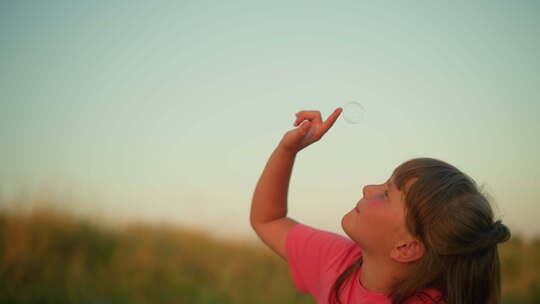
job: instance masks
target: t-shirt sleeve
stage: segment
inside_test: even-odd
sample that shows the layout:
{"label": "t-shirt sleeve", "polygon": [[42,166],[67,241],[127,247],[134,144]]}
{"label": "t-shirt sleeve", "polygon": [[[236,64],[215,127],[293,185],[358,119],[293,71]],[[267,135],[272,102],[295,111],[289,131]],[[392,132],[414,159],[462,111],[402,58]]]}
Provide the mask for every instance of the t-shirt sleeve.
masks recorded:
{"label": "t-shirt sleeve", "polygon": [[346,253],[351,251],[351,248],[356,247],[355,243],[349,239],[337,234],[312,228],[306,225],[301,224],[297,224],[288,232],[286,242],[286,256],[292,278],[297,288],[303,292],[313,294],[325,287],[320,284],[327,284],[324,279],[327,275],[330,269],[334,270],[342,268],[339,264],[343,262],[343,257]]}

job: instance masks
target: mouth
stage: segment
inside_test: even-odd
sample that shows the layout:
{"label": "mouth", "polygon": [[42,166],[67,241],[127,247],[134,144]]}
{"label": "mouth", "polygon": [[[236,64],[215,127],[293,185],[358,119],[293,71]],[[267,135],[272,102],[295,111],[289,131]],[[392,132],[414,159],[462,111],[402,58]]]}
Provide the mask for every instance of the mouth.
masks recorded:
{"label": "mouth", "polygon": [[362,200],[365,198],[363,198],[359,201],[358,201],[354,208],[354,209],[356,213],[360,213],[360,211],[359,207],[362,202]]}

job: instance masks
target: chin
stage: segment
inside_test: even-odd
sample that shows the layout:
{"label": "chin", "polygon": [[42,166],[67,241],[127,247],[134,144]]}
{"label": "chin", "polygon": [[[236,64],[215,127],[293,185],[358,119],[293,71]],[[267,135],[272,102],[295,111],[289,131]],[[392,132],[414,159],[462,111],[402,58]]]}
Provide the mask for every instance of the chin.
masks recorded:
{"label": "chin", "polygon": [[342,229],[348,237],[352,240],[357,243],[358,237],[358,227],[356,227],[356,218],[354,212],[356,211],[352,210],[348,213],[344,215],[341,221],[341,222]]}
{"label": "chin", "polygon": [[342,218],[341,223],[342,229],[350,238],[348,222],[347,217],[349,213],[346,213]]}

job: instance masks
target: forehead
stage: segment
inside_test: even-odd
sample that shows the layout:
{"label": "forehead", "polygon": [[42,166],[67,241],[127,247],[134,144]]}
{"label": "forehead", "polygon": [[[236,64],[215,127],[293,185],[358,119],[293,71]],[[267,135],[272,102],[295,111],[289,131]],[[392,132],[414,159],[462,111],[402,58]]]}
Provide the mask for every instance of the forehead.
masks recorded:
{"label": "forehead", "polygon": [[395,185],[394,183],[393,176],[392,176],[387,180],[386,184],[387,184],[390,191],[398,191],[398,190]]}
{"label": "forehead", "polygon": [[406,226],[405,222],[406,206],[405,201],[404,192],[398,190],[394,182],[394,180],[391,176],[386,183],[389,193],[389,197],[391,202],[388,206],[392,212],[387,213],[392,215],[392,219],[395,226],[398,231],[406,231]]}
{"label": "forehead", "polygon": [[395,187],[394,180],[393,182],[393,177],[390,177],[390,178],[387,182],[388,185],[391,190],[398,190]]}
{"label": "forehead", "polygon": [[405,185],[402,185],[402,189],[400,190],[398,190],[394,181],[394,176],[391,176],[388,180],[387,182],[388,188],[391,192],[398,192],[402,194],[402,195],[409,190],[409,189],[414,183],[418,178],[414,177],[413,178],[409,178],[405,183]]}

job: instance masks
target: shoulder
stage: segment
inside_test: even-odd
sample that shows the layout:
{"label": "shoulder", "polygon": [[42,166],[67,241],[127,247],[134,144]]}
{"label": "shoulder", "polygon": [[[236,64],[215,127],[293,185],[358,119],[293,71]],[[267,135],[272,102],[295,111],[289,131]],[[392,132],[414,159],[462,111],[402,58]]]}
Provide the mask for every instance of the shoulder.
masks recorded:
{"label": "shoulder", "polygon": [[336,233],[314,228],[304,224],[299,223],[292,228],[287,235],[286,246],[287,255],[303,254],[301,255],[313,255],[322,261],[327,267],[336,268],[340,268],[344,265],[348,265],[353,260],[357,259],[361,254],[361,249],[355,242],[348,238]]}
{"label": "shoulder", "polygon": [[343,270],[349,266],[361,255],[361,251],[355,242],[345,237],[338,234],[318,229],[302,224],[297,224],[289,231],[286,242],[286,252],[288,264],[292,274],[293,280],[298,288],[302,291],[309,292],[315,297],[319,298],[321,291],[328,289],[327,288]]}
{"label": "shoulder", "polygon": [[358,255],[362,252],[355,242],[339,234],[314,228],[307,225],[298,223],[288,233],[286,241],[287,250],[297,250],[301,251],[308,250],[316,250],[319,255],[328,257],[329,258],[340,253],[347,255]]}
{"label": "shoulder", "polygon": [[295,238],[301,238],[317,240],[325,240],[332,241],[349,245],[353,242],[351,240],[345,237],[336,233],[323,230],[312,227],[301,223],[297,223],[297,224],[293,226],[290,230],[288,234],[288,238],[294,239]]}
{"label": "shoulder", "polygon": [[444,299],[443,301],[442,295],[438,290],[431,288],[426,288],[412,297],[408,299],[405,303],[408,304],[445,304]]}

